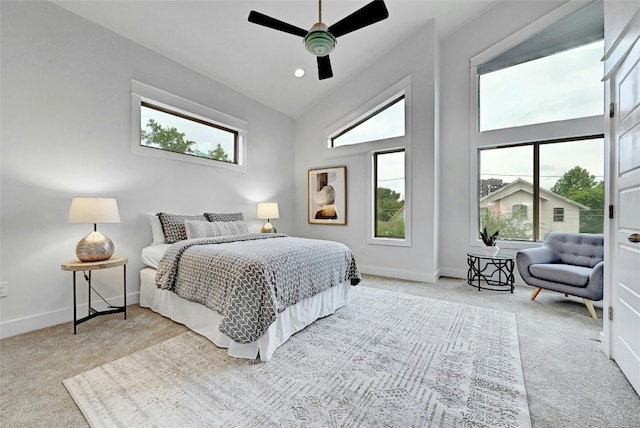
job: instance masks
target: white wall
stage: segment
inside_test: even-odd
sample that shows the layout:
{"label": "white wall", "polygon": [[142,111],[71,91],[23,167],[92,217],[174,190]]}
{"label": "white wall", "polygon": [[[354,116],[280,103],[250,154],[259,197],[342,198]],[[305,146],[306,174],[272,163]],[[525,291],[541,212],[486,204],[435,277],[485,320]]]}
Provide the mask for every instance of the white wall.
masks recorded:
{"label": "white wall", "polygon": [[[318,104],[295,122],[295,230],[297,235],[341,241],[355,253],[361,272],[430,282],[437,279],[437,229],[436,218],[438,211],[436,114],[437,40],[435,23],[432,21],[336,91],[328,95]],[[411,247],[396,247],[367,244],[367,177],[367,164],[369,157],[365,154],[352,155],[344,158],[324,158],[323,133],[325,127],[340,119],[407,76],[411,76],[412,87],[411,121],[412,147],[411,169],[412,193],[413,239]],[[347,165],[347,198],[348,210],[346,226],[313,225],[307,223],[307,169]]]}
{"label": "white wall", "polygon": [[[71,198],[75,196],[101,196],[117,198],[123,223],[99,225],[99,229],[114,241],[117,255],[130,258],[127,273],[129,302],[136,302],[139,289],[140,250],[151,241],[150,228],[144,216],[145,212],[200,213],[207,211],[242,211],[251,226],[258,231],[262,221],[255,220],[256,202],[268,200],[279,202],[281,219],[275,222],[280,231],[289,232],[293,229],[293,120],[230,89],[47,2],[1,2],[1,86],[1,247],[0,280],[8,282],[9,296],[0,300],[1,337],[72,320],[72,273],[60,271],[60,263],[75,258],[75,244],[92,229],[90,225],[67,224],[67,217]],[[130,82],[132,78],[249,122],[247,172],[236,172],[213,167],[135,155],[130,151]],[[105,297],[122,299],[120,268],[94,274],[94,282]]]}
{"label": "white wall", "polygon": [[[470,155],[469,122],[470,112],[469,59],[493,45],[561,5],[565,1],[519,1],[517,2],[504,2],[491,9],[485,14],[469,23],[454,34],[443,41],[440,46],[441,60],[440,143],[441,156],[440,191],[441,195],[439,228],[440,238],[439,252],[440,256],[440,271],[442,275],[465,278],[467,270],[466,253],[474,249],[469,245],[470,227],[476,220],[470,216],[470,205],[471,192],[476,192],[475,187],[470,187],[470,172],[472,159]],[[515,255],[515,249],[505,251]]]}

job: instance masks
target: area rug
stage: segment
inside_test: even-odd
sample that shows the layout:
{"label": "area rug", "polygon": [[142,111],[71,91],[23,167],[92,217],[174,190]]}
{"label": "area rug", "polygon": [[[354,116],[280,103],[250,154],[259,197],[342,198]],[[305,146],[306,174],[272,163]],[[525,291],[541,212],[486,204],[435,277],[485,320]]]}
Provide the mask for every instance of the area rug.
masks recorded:
{"label": "area rug", "polygon": [[92,427],[201,427],[531,427],[521,367],[515,314],[359,286],[354,288],[354,301],[330,316],[317,321],[289,339],[268,362],[235,359],[198,334],[189,332],[65,380],[64,384],[89,423]]}

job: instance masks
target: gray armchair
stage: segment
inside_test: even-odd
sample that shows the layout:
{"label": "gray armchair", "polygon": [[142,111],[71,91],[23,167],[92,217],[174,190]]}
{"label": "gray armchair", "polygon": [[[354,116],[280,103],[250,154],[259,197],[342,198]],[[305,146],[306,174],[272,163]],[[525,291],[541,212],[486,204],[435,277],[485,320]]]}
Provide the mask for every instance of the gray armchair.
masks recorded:
{"label": "gray armchair", "polygon": [[603,235],[574,233],[551,232],[546,236],[542,246],[518,251],[516,255],[516,264],[519,272],[524,282],[536,288],[529,299],[534,300],[543,288],[582,298],[591,316],[596,319],[598,318],[591,301],[601,301],[603,297],[604,239]]}

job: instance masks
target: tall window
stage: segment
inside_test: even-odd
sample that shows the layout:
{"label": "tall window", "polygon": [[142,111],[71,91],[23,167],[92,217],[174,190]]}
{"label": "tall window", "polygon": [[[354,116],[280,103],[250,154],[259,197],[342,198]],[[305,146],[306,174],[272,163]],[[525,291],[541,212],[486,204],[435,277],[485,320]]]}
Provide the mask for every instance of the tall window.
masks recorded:
{"label": "tall window", "polygon": [[602,233],[604,222],[604,147],[603,130],[604,90],[602,81],[603,66],[600,60],[604,52],[603,33],[604,22],[602,1],[595,1],[584,6],[569,3],[558,9],[573,11],[560,18],[551,17],[540,21],[553,23],[534,30],[527,29],[532,35],[496,56],[492,51],[472,60],[472,73],[476,73],[474,116],[476,132],[472,134],[472,144],[477,154],[479,195],[474,210],[478,216],[476,234],[484,227],[491,233],[497,229],[501,239],[533,241],[542,240],[547,233],[553,231]]}
{"label": "tall window", "polygon": [[405,238],[405,155],[404,149],[392,150],[394,151],[377,152],[373,154],[374,169],[375,199],[374,206],[375,214],[374,237],[379,238],[392,238],[401,239]]}

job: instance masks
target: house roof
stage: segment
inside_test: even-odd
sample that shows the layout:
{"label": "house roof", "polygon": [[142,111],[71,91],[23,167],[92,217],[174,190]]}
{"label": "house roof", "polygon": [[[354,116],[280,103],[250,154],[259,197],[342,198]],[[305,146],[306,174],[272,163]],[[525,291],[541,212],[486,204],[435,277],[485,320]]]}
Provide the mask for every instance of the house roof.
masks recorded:
{"label": "house roof", "polygon": [[[481,202],[486,201],[495,202],[519,191],[523,191],[532,195],[533,195],[533,184],[521,178],[518,178],[512,182],[485,196],[480,200]],[[579,209],[584,210],[589,210],[590,208],[584,205],[560,195],[544,188],[540,187],[540,199],[549,200],[553,198],[559,199],[565,202],[575,206]]]}

